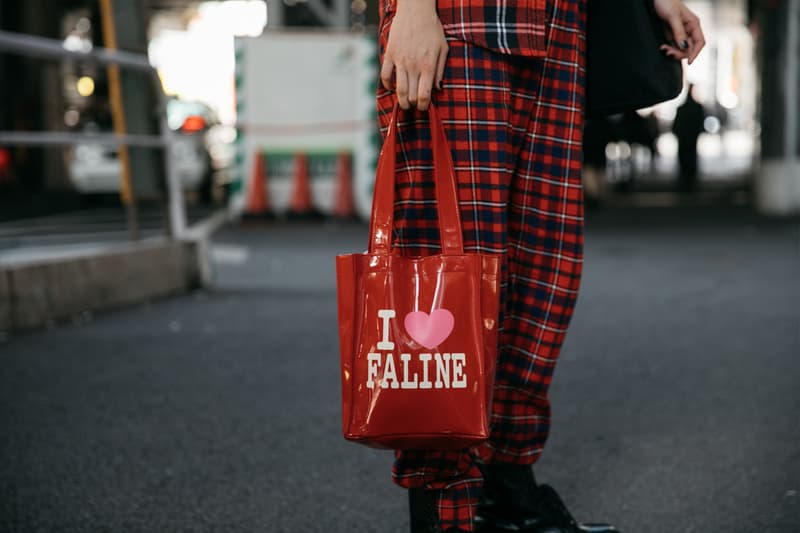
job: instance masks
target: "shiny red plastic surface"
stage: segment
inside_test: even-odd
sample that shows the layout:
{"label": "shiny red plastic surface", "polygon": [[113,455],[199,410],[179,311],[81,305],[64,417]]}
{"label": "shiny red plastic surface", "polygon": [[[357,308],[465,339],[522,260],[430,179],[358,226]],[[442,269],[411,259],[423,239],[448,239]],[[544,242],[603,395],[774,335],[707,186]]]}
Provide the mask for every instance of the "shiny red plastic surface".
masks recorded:
{"label": "shiny red plastic surface", "polygon": [[391,244],[398,107],[394,112],[378,165],[372,211],[369,252],[336,257],[342,386],[342,417],[344,438],[375,447],[398,449],[456,449],[477,445],[488,437],[488,422],[498,338],[499,286],[499,256],[464,253],[452,161],[442,125],[432,105],[430,109],[437,199],[443,253],[424,257],[404,257],[392,252]]}

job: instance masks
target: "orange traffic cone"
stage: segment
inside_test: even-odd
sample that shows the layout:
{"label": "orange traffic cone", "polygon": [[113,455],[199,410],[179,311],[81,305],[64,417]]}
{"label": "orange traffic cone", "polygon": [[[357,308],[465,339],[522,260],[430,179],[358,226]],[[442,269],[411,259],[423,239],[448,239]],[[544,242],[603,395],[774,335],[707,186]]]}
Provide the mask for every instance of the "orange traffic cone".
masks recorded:
{"label": "orange traffic cone", "polygon": [[353,193],[352,164],[351,154],[348,152],[341,152],[337,159],[337,167],[335,201],[332,212],[334,217],[341,219],[350,219],[355,218],[355,213]]}
{"label": "orange traffic cone", "polygon": [[318,218],[318,214],[313,208],[312,203],[308,159],[307,154],[300,152],[295,156],[295,168],[292,194],[288,214],[289,218],[298,219]]}
{"label": "orange traffic cone", "polygon": [[244,217],[249,219],[260,218],[270,218],[271,215],[269,207],[270,203],[268,187],[268,182],[266,167],[266,158],[262,151],[257,151],[254,156],[252,176],[247,201]]}

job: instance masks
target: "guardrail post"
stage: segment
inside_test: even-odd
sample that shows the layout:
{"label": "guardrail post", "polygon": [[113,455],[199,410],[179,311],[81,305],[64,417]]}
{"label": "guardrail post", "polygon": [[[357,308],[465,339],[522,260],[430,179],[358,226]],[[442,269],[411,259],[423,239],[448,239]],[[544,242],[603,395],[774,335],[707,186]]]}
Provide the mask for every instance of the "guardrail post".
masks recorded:
{"label": "guardrail post", "polygon": [[[118,150],[121,174],[120,179],[120,197],[125,206],[131,240],[138,240],[139,235],[136,205],[131,176],[131,166],[129,150],[127,144],[121,143]],[[127,127],[122,95],[122,91],[119,66],[115,64],[109,64],[107,70],[109,85],[109,96],[111,104],[113,127],[116,135],[126,135]],[[100,7],[104,44],[108,50],[117,50],[116,26],[114,21],[112,0],[100,0]]]}

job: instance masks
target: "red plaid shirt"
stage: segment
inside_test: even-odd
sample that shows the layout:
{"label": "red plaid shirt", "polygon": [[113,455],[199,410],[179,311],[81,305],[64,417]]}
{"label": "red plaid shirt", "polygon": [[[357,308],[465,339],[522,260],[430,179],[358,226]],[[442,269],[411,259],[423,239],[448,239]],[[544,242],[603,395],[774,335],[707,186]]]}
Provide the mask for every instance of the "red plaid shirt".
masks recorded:
{"label": "red plaid shirt", "polygon": [[[544,56],[546,51],[546,0],[503,0],[492,2],[485,0],[437,0],[437,10],[446,35],[506,54],[530,56]],[[382,0],[380,6],[383,15],[394,11],[397,0]]]}

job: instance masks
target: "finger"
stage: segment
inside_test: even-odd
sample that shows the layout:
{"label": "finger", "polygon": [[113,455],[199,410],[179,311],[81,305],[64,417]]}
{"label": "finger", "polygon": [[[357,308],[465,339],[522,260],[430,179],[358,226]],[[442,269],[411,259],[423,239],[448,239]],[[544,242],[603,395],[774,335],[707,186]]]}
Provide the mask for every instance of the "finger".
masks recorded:
{"label": "finger", "polygon": [[383,62],[381,66],[380,77],[382,84],[385,89],[390,91],[393,89],[392,84],[392,74],[394,70],[394,64],[392,59],[390,55],[385,55]]}
{"label": "finger", "polygon": [[672,59],[679,61],[685,59],[689,57],[687,53],[673,46],[669,45],[661,45],[659,48],[663,53]]}
{"label": "finger", "polygon": [[395,71],[395,77],[396,91],[398,102],[401,108],[405,110],[410,108],[408,97],[409,93],[409,87],[407,71],[401,67],[397,67]]}
{"label": "finger", "polygon": [[662,52],[679,55],[682,59],[688,57],[688,52],[680,49],[672,45],[664,44],[659,47]]}
{"label": "finger", "polygon": [[445,44],[440,51],[437,63],[436,85],[439,90],[443,89],[441,85],[444,78],[444,76],[446,61],[449,49],[449,47]]}
{"label": "finger", "polygon": [[424,111],[427,110],[430,103],[435,74],[433,64],[430,68],[426,68],[421,74],[419,80],[417,103],[417,108]]}
{"label": "finger", "polygon": [[408,93],[407,98],[409,105],[416,108],[418,100],[418,95],[419,79],[420,73],[416,71],[408,72]]}
{"label": "finger", "polygon": [[689,34],[690,41],[692,45],[689,54],[689,63],[691,64],[706,44],[705,38],[698,18],[693,16],[686,24],[687,33]]}
{"label": "finger", "polygon": [[688,57],[690,65],[699,52],[699,44],[700,44],[693,33],[696,33],[699,28],[699,22],[696,16],[689,9],[684,6],[681,12],[681,16],[685,32],[686,32],[690,47],[686,50]]}
{"label": "finger", "polygon": [[705,46],[706,42],[704,37],[701,37],[699,42],[696,44],[696,48],[694,52],[690,58],[689,61],[690,64],[694,62],[694,61],[700,53]]}
{"label": "finger", "polygon": [[688,50],[689,46],[688,37],[684,28],[683,21],[680,15],[676,14],[667,21],[674,40],[674,45],[684,51]]}

